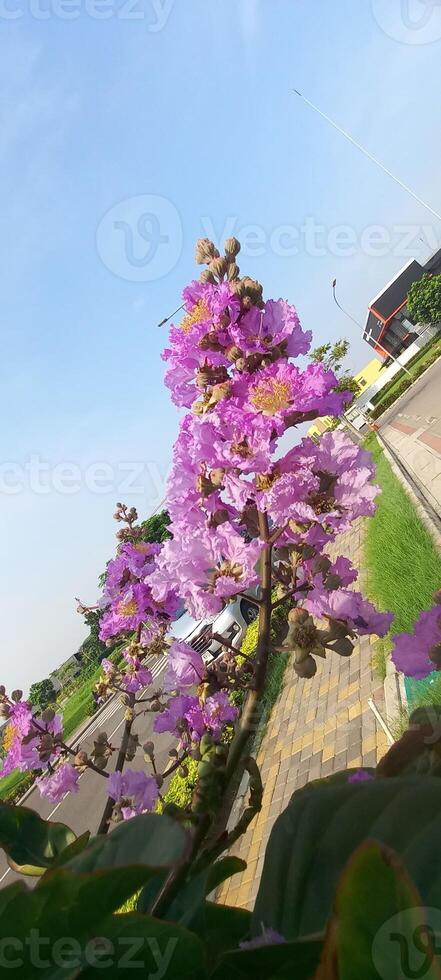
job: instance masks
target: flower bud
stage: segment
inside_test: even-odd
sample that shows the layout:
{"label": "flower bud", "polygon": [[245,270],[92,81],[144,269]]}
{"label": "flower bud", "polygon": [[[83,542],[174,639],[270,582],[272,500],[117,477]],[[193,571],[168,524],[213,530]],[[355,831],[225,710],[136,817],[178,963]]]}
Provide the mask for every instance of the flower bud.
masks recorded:
{"label": "flower bud", "polygon": [[433,646],[429,651],[429,658],[434,664],[437,669],[441,669],[441,643],[440,643]]}
{"label": "flower bud", "polygon": [[11,699],[16,703],[20,702],[22,700],[23,696],[23,691],[19,689],[13,691],[11,695]]}
{"label": "flower bud", "polygon": [[225,382],[221,383],[214,386],[211,393],[209,404],[213,405],[230,396],[231,390],[231,384],[230,380]]}
{"label": "flower bud", "polygon": [[6,694],[6,689],[4,685],[0,685],[0,697],[4,697]]}
{"label": "flower bud", "polygon": [[43,722],[45,723],[49,723],[53,721],[55,717],[55,711],[51,708],[46,708],[42,713],[41,717]]}
{"label": "flower bud", "polygon": [[207,264],[215,258],[219,256],[219,252],[212,241],[207,238],[200,239],[196,242],[195,251],[195,260],[197,264]]}
{"label": "flower bud", "polygon": [[230,262],[227,267],[227,276],[229,283],[237,280],[240,274],[240,270],[238,265],[234,262]]}
{"label": "flower bud", "polygon": [[226,255],[234,257],[240,252],[241,248],[240,243],[237,238],[233,237],[229,237],[224,244],[224,248]]}
{"label": "flower bud", "polygon": [[205,283],[215,283],[216,281],[214,276],[212,272],[208,269],[204,269],[201,273],[199,278],[200,282]]}
{"label": "flower bud", "polygon": [[76,754],[75,758],[74,763],[77,767],[82,767],[87,766],[88,760],[88,756],[85,751],[81,751]]}
{"label": "flower bud", "polygon": [[209,269],[216,278],[222,280],[225,275],[227,271],[228,265],[228,260],[222,257],[219,257],[214,259],[210,262]]}
{"label": "flower bud", "polygon": [[154,753],[154,743],[150,741],[145,743],[144,743],[142,747],[145,754],[149,756],[150,758],[153,757]]}
{"label": "flower bud", "polygon": [[316,674],[317,670],[317,665],[313,657],[309,655],[306,659],[302,660],[300,663],[295,663],[294,666],[295,671],[300,678],[310,679]]}
{"label": "flower bud", "polygon": [[98,733],[96,740],[99,744],[107,744],[108,742],[108,738],[107,733],[103,731]]}
{"label": "flower bud", "polygon": [[313,566],[313,570],[316,575],[320,573],[325,574],[330,570],[332,564],[330,560],[327,556],[323,555],[318,557],[315,561]]}
{"label": "flower bud", "polygon": [[288,615],[288,622],[296,624],[302,624],[306,622],[309,618],[309,614],[307,610],[300,607],[296,607],[291,609]]}

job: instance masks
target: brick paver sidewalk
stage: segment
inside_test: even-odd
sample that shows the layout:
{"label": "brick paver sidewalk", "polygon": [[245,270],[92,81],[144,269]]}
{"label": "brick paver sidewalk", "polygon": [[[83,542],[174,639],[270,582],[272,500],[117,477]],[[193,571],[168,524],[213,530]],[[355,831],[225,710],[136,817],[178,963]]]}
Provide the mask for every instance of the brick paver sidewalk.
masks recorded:
{"label": "brick paver sidewalk", "polygon": [[[318,659],[317,675],[310,681],[299,679],[291,666],[287,667],[284,687],[273,710],[258,757],[264,789],[262,810],[232,851],[248,862],[246,870],[228,881],[219,891],[217,901],[246,908],[253,908],[262,870],[265,848],[274,821],[287,805],[294,791],[309,781],[349,767],[374,766],[388,748],[387,739],[367,702],[371,696],[381,711],[383,700],[383,685],[374,675],[371,665],[372,645],[369,637],[361,637],[350,659],[329,653],[326,660]],[[333,550],[337,554],[347,555],[356,567],[360,567],[363,524],[360,520],[351,531],[340,536]]]}

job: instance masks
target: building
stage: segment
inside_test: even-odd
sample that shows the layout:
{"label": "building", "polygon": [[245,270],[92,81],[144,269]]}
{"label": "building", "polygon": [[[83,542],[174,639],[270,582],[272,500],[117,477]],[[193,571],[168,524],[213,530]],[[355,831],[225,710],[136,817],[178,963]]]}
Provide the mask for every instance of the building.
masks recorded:
{"label": "building", "polygon": [[[372,358],[361,371],[353,376],[358,383],[360,391],[360,398],[364,391],[370,389],[373,384],[378,380],[380,373],[383,368],[383,363],[376,358]],[[317,439],[327,430],[335,427],[335,418],[329,416],[318,419],[308,430],[307,435]]]}
{"label": "building", "polygon": [[408,293],[412,284],[428,273],[437,274],[441,273],[441,250],[438,250],[425,265],[421,265],[417,260],[413,259],[393,278],[369,304],[368,314],[363,334],[363,338],[384,358],[386,352],[396,357],[410,346],[416,339],[421,331],[419,326],[413,322],[406,305]]}

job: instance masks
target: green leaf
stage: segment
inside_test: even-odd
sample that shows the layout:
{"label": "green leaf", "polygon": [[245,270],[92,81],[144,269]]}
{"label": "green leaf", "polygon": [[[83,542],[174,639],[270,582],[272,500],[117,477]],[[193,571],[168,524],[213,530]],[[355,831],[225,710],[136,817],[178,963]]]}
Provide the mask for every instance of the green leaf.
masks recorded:
{"label": "green leaf", "polygon": [[295,793],[288,807],[275,823],[267,847],[264,867],[253,916],[252,935],[260,935],[262,922],[290,940],[324,932],[332,908],[335,892],[341,871],[357,848],[368,839],[374,839],[397,852],[427,906],[438,906],[441,892],[441,865],[432,858],[438,852],[441,809],[441,780],[436,777],[406,776],[349,784],[341,779],[316,782]]}
{"label": "green leaf", "polygon": [[206,885],[206,895],[208,895],[222,884],[226,880],[236,874],[245,870],[247,866],[246,861],[234,856],[225,856],[213,864],[209,869]]}
{"label": "green leaf", "polygon": [[225,905],[220,905],[210,902],[205,902],[203,932],[199,933],[198,929],[194,930],[205,940],[214,962],[216,957],[225,952],[237,949],[241,941],[245,939],[249,932],[251,921],[251,913],[247,910],[237,907],[232,907]]}
{"label": "green leaf", "polygon": [[[101,924],[102,933],[112,945],[113,952],[106,951],[100,959],[101,965],[85,967],[79,975],[83,980],[91,980],[95,977],[117,978],[135,976],[157,978],[161,980],[203,980],[207,975],[204,964],[205,956],[204,946],[197,937],[179,925],[133,913],[123,915],[113,916]],[[106,965],[103,973],[103,960]]]}
{"label": "green leaf", "polygon": [[147,865],[152,869],[170,868],[182,862],[189,852],[189,835],[177,822],[166,816],[152,813],[139,816],[117,826],[110,834],[93,838],[82,852],[67,863],[65,867],[73,871],[83,873],[111,867],[124,866],[130,864],[140,864]]}
{"label": "green leaf", "polygon": [[11,955],[16,961],[18,949],[22,963],[14,971],[14,976],[28,980],[33,975],[35,951],[29,941],[36,932],[44,941],[44,959],[47,965],[37,969],[38,976],[42,978],[69,978],[75,975],[71,969],[60,968],[56,961],[57,942],[68,937],[83,949],[92,938],[106,934],[103,930],[103,922],[143,885],[151,872],[149,868],[140,865],[99,871],[89,875],[75,874],[63,868],[53,870],[46,874],[32,892],[22,882],[19,889],[15,883],[1,893],[0,946],[3,939],[6,948],[12,939],[15,949]]}
{"label": "green leaf", "polygon": [[75,834],[66,826],[60,823],[51,823],[42,819],[37,813],[30,809],[5,803],[0,803],[0,846],[6,853],[9,865],[13,870],[26,875],[39,876],[56,861],[65,848],[76,840]]}
{"label": "green leaf", "polygon": [[[322,943],[318,941],[297,941],[263,946],[253,949],[244,949],[226,954],[220,961],[216,970],[212,976],[212,980],[232,980],[232,978],[252,978],[252,980],[267,980],[276,976],[280,978],[293,978],[293,980],[311,980],[314,976],[319,963],[322,950]],[[354,980],[355,973],[350,980]]]}
{"label": "green leaf", "polygon": [[440,980],[441,972],[430,937],[433,927],[433,912],[438,918],[438,926],[441,926],[441,911],[422,909],[421,898],[399,859],[389,850],[374,842],[368,842],[357,850],[343,873],[337,889],[334,916],[329,926],[322,962],[323,980],[354,980],[369,980],[376,975],[386,980],[397,977],[423,977],[427,980]]}
{"label": "green leaf", "polygon": [[66,847],[55,860],[51,866],[51,868],[60,867],[68,862],[78,855],[81,854],[88,844],[91,836],[88,830]]}
{"label": "green leaf", "polygon": [[[243,871],[246,867],[246,862],[236,857],[226,856],[185,882],[180,891],[171,904],[166,913],[168,919],[196,928],[196,918],[204,909],[205,898],[225,880],[234,874]],[[138,899],[137,910],[144,913],[148,912],[165,879],[165,875],[156,875],[144,887]]]}

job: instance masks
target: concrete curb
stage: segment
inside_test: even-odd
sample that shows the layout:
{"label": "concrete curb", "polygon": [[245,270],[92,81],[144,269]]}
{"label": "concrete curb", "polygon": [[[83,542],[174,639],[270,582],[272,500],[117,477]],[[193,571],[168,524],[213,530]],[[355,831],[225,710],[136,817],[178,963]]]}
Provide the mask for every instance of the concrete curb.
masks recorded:
{"label": "concrete curb", "polygon": [[[416,486],[410,474],[409,475],[400,459],[400,466],[395,457],[395,453],[391,451],[387,443],[378,432],[377,437],[386,458],[394,474],[400,482],[412,502],[419,517],[431,536],[437,549],[441,551],[441,532],[438,525],[429,512],[428,508],[415,491]],[[391,659],[389,657],[384,684],[385,707],[388,720],[392,721],[399,716],[400,712],[408,707],[408,702],[403,675],[397,672]]]}

